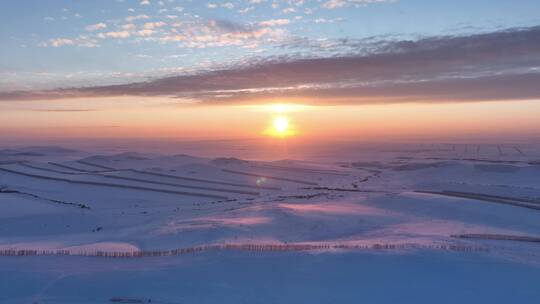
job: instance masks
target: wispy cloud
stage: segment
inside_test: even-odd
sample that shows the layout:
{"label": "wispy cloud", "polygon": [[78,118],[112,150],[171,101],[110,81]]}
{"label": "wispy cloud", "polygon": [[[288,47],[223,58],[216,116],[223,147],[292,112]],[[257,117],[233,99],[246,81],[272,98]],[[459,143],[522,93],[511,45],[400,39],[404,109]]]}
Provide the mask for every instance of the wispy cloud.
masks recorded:
{"label": "wispy cloud", "polygon": [[131,36],[130,32],[128,31],[122,30],[124,31],[114,31],[102,33],[99,33],[98,36],[100,38],[114,38],[118,39],[127,38]]}
{"label": "wispy cloud", "polygon": [[282,39],[285,35],[285,31],[281,29],[258,25],[238,23],[226,20],[214,19],[206,22],[176,23],[171,24],[174,28],[169,31],[164,31],[161,36],[156,38],[161,42],[171,42],[178,43],[180,48],[196,48],[200,49],[204,48],[213,47],[234,46],[243,47],[263,42],[275,42]]}
{"label": "wispy cloud", "polygon": [[[457,102],[497,100],[540,99],[540,26],[461,36],[437,36],[416,40],[378,41],[367,43],[355,53],[317,58],[274,57],[230,68],[122,85],[103,86],[34,92],[14,92],[0,94],[0,100],[46,99],[67,98],[83,96],[118,96],[122,95],[183,97],[203,103],[241,102],[246,103],[266,102],[273,99],[298,98],[317,103],[428,102]],[[241,32],[247,30],[237,25],[217,22],[213,26],[229,32]]]}
{"label": "wispy cloud", "polygon": [[346,7],[351,5],[356,6],[363,6],[371,4],[380,3],[389,3],[396,2],[396,0],[326,0],[322,5],[323,8],[330,9],[334,9]]}
{"label": "wispy cloud", "polygon": [[30,111],[37,112],[52,112],[61,113],[80,112],[92,112],[99,111],[96,109],[33,109]]}
{"label": "wispy cloud", "polygon": [[98,23],[90,25],[89,25],[84,28],[88,31],[96,31],[98,30],[107,28],[107,25],[104,23]]}
{"label": "wispy cloud", "polygon": [[54,39],[51,39],[49,42],[49,44],[53,47],[57,47],[65,45],[73,45],[74,43],[74,41],[70,39],[62,38],[58,38]]}
{"label": "wispy cloud", "polygon": [[129,16],[124,19],[128,22],[132,22],[138,20],[147,19],[151,18],[149,16],[144,14],[140,14],[140,15]]}
{"label": "wispy cloud", "polygon": [[166,24],[166,23],[159,21],[157,22],[150,22],[144,23],[143,28],[146,29],[152,29],[165,26]]}
{"label": "wispy cloud", "polygon": [[286,25],[290,23],[290,20],[286,19],[270,19],[272,20],[268,20],[259,22],[259,25],[262,26],[273,26]]}

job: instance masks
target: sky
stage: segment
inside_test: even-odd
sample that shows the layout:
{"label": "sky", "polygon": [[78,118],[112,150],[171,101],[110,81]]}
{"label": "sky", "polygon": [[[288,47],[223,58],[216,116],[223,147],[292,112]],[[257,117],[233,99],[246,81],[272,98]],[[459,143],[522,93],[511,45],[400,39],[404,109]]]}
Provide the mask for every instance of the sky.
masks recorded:
{"label": "sky", "polygon": [[[0,135],[4,138],[55,138],[70,137],[208,139],[270,137],[293,138],[422,139],[456,140],[462,138],[538,139],[540,110],[540,2],[536,0],[507,1],[360,0],[233,0],[229,1],[149,0],[40,1],[21,0],[0,2]],[[287,132],[276,132],[275,121],[287,121]]]}

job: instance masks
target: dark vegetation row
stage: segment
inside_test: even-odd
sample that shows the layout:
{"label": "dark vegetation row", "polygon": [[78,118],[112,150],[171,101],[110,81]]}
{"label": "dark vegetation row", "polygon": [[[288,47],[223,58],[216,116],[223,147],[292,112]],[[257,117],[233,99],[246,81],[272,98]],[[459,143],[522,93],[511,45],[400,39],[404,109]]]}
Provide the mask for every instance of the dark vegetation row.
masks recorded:
{"label": "dark vegetation row", "polygon": [[[33,169],[56,173],[72,175],[91,174],[96,174],[103,177],[107,178],[120,180],[133,181],[143,183],[176,187],[192,189],[204,190],[230,193],[246,195],[252,195],[257,196],[261,194],[259,192],[219,188],[205,187],[203,186],[187,185],[165,182],[151,180],[138,178],[112,175],[108,175],[101,173],[95,173],[89,172],[85,173],[79,172],[80,173],[65,172],[52,169],[44,168],[24,163],[20,163],[19,166],[27,167]],[[144,174],[144,172],[139,172],[135,171],[136,173],[140,173]],[[253,188],[255,186],[250,186]]]}
{"label": "dark vegetation row", "polygon": [[323,174],[328,175],[345,176],[349,176],[349,174],[342,171],[335,170],[319,169],[304,168],[294,167],[287,167],[275,165],[261,164],[251,164],[250,167],[268,169],[280,170],[284,171],[295,172],[303,172],[308,173]]}
{"label": "dark vegetation row", "polygon": [[227,169],[222,169],[223,172],[241,175],[247,176],[258,177],[263,177],[267,179],[282,181],[301,184],[314,186],[318,186],[318,184],[316,183],[302,180],[286,178],[282,177],[273,176],[262,174],[252,173],[233,170]]}
{"label": "dark vegetation row", "polygon": [[305,187],[300,189],[307,190],[331,191],[342,192],[354,192],[373,193],[385,193],[384,191],[374,190],[363,190],[355,188],[349,188],[331,187]]}
{"label": "dark vegetation row", "polygon": [[282,190],[276,187],[260,186],[256,186],[244,184],[227,182],[210,180],[197,178],[186,177],[168,174],[160,173],[145,171],[131,169],[127,169],[130,171],[141,174],[168,178],[189,181],[198,182],[212,184],[232,186],[239,187],[254,189],[254,188],[258,189],[271,190]]}
{"label": "dark vegetation row", "polygon": [[66,202],[64,201],[53,199],[45,198],[31,193],[25,192],[4,188],[0,188],[0,193],[17,194],[28,196],[38,199],[47,201],[58,204],[73,206],[78,207],[84,209],[91,209],[88,205],[81,203]]}
{"label": "dark vegetation row", "polygon": [[[159,173],[145,171],[132,169],[118,169],[110,167],[92,163],[87,161],[80,160],[76,162],[85,165],[92,166],[103,170],[100,171],[86,170],[65,165],[66,164],[50,163],[50,164],[62,167],[71,169],[79,172],[92,173],[101,173],[123,171],[133,172],[135,173],[147,175],[163,177],[182,180],[198,182],[214,184],[233,186],[240,187],[253,188],[255,186],[236,183],[223,182],[219,181],[215,181],[203,179],[184,177],[174,175]],[[271,190],[280,190],[279,188],[269,187],[264,187],[260,186],[256,188]]]}
{"label": "dark vegetation row", "polygon": [[183,195],[189,196],[202,197],[216,199],[228,199],[227,197],[211,194],[188,192],[171,190],[151,188],[147,187],[136,186],[116,184],[105,183],[101,182],[72,180],[66,178],[47,176],[29,173],[23,172],[18,171],[5,168],[0,168],[0,171],[2,171],[14,174],[36,178],[48,180],[52,180],[65,182],[75,184],[89,185],[98,186],[102,186],[115,188],[130,189],[146,191],[163,193]]}
{"label": "dark vegetation row", "polygon": [[532,209],[536,210],[540,210],[540,201],[531,199],[514,198],[508,197],[499,196],[483,194],[463,192],[453,191],[436,191],[418,190],[414,192],[420,193],[431,194],[453,197],[472,199],[476,200],[489,202],[509,205]]}
{"label": "dark vegetation row", "polygon": [[459,235],[453,235],[451,236],[456,238],[473,239],[496,240],[527,242],[540,243],[540,237],[522,236],[511,235],[491,234],[461,234]]}
{"label": "dark vegetation row", "polygon": [[186,185],[171,183],[155,181],[137,178],[109,175],[100,175],[107,178],[130,181],[160,185],[185,188],[203,190],[221,192],[257,196],[261,194],[259,192],[239,190],[220,188],[216,188],[200,186]]}
{"label": "dark vegetation row", "polygon": [[64,169],[68,169],[74,171],[88,173],[93,173],[108,172],[112,170],[105,170],[107,171],[101,170],[90,170],[78,168],[64,164],[57,163],[53,162],[49,162],[48,164],[59,167]]}
{"label": "dark vegetation row", "polygon": [[383,244],[361,245],[337,244],[319,244],[315,245],[303,244],[224,244],[220,245],[212,245],[200,246],[169,250],[124,252],[102,251],[72,252],[68,250],[26,250],[8,249],[0,250],[0,256],[79,256],[96,257],[129,258],[156,257],[176,256],[214,250],[229,250],[240,251],[263,252],[302,251],[339,250],[399,250],[422,249],[467,252],[486,252],[490,250],[486,247],[463,245],[449,245],[445,244],[435,245],[403,244]]}

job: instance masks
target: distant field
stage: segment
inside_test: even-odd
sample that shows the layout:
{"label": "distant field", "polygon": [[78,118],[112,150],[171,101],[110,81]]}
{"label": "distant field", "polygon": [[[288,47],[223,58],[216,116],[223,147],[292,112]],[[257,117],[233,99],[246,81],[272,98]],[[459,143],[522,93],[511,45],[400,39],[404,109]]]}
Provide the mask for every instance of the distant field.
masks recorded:
{"label": "distant field", "polygon": [[[0,153],[0,267],[0,279],[7,283],[0,285],[0,303],[70,303],[73,299],[82,303],[168,303],[191,293],[172,288],[150,290],[144,286],[154,280],[188,286],[184,272],[203,268],[216,277],[206,279],[217,286],[227,281],[222,273],[231,257],[288,267],[278,269],[264,268],[248,277],[231,274],[236,284],[247,285],[264,277],[301,278],[303,273],[336,276],[324,285],[335,290],[367,274],[362,271],[342,277],[333,272],[347,273],[350,267],[373,267],[403,283],[403,270],[428,271],[424,263],[446,263],[452,270],[462,263],[491,264],[494,271],[516,272],[514,277],[529,278],[520,285],[528,294],[520,299],[540,299],[532,279],[540,274],[540,190],[536,151],[527,146],[438,144],[427,146],[382,147],[378,150],[350,151],[347,157],[322,160],[257,161],[234,158],[205,158],[186,155],[144,155],[129,153],[92,155],[87,152],[70,152],[68,157],[54,150]],[[68,289],[70,276],[80,281],[91,277],[93,294],[75,295]],[[458,286],[471,275],[463,273],[438,273],[437,278]],[[122,281],[109,282],[109,289],[97,283],[117,274]],[[508,279],[492,281],[489,289],[511,285]],[[405,261],[391,270],[387,266],[391,258]],[[263,283],[281,290],[280,279]],[[483,290],[476,298],[480,300],[493,299]],[[124,281],[140,285],[140,289],[125,288]],[[342,292],[351,297],[357,289],[347,289]],[[284,295],[276,298],[288,302],[294,298]],[[50,268],[39,261],[55,261]],[[36,269],[15,268],[21,263]],[[11,291],[18,284],[23,285],[16,294]],[[311,289],[322,283],[310,281]],[[381,296],[383,304],[391,300],[386,296]],[[244,293],[241,299],[254,299]],[[316,270],[304,263],[314,263]],[[467,294],[458,292],[456,299]],[[143,273],[155,275],[152,280]],[[122,269],[120,274],[110,269]]]}

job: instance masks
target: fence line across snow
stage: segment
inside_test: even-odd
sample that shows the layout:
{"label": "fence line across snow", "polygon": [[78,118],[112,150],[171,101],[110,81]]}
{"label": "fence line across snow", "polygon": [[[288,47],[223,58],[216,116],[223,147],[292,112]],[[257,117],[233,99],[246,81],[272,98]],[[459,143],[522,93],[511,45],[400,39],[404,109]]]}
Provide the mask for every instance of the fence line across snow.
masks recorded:
{"label": "fence line across snow", "polygon": [[28,249],[6,249],[0,250],[0,256],[73,256],[96,257],[123,258],[131,258],[154,257],[176,256],[214,250],[229,250],[240,251],[263,252],[292,251],[313,251],[336,250],[393,250],[416,249],[424,249],[450,251],[471,252],[486,252],[490,250],[485,247],[461,245],[447,245],[445,244],[435,245],[408,244],[378,244],[362,245],[340,244],[225,244],[209,245],[190,247],[168,250],[133,251],[129,252],[99,251],[42,250]]}

